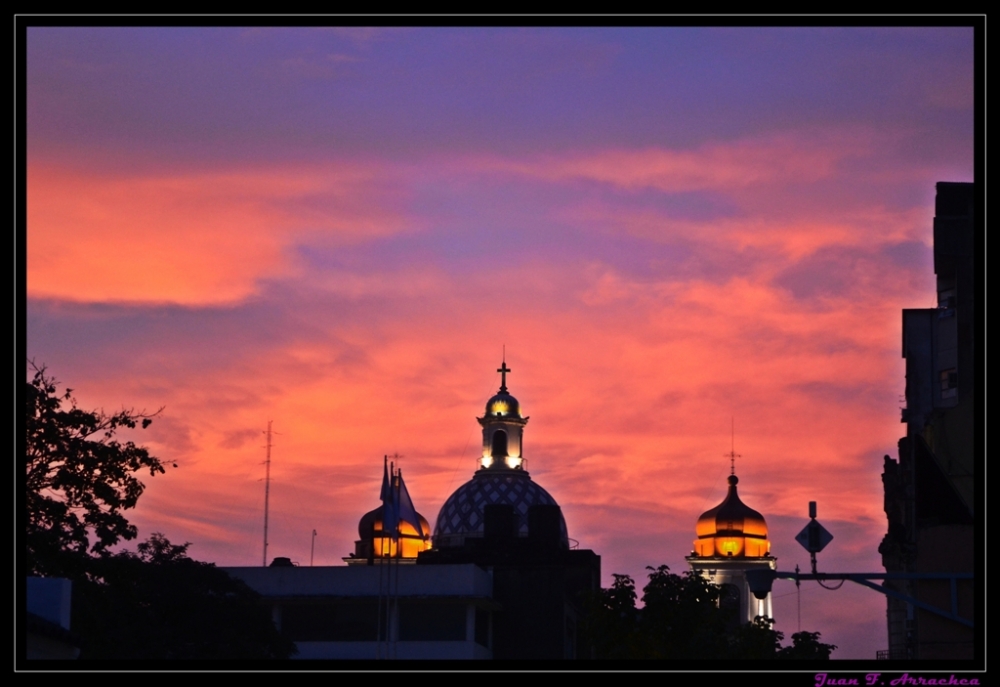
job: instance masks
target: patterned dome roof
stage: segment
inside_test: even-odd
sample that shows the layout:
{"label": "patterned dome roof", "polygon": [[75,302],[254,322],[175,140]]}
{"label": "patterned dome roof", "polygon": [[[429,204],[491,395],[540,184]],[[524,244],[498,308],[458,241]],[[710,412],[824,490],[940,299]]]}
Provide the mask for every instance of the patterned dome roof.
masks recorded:
{"label": "patterned dome roof", "polygon": [[[531,479],[527,472],[511,470],[497,471],[484,469],[477,472],[471,480],[460,487],[451,495],[442,507],[437,519],[434,535],[435,547],[462,546],[466,537],[482,537],[484,533],[484,509],[487,504],[510,504],[513,508],[519,537],[528,537],[528,509],[534,505],[558,505],[553,497]],[[568,547],[568,536],[565,521],[560,514],[561,543]]]}

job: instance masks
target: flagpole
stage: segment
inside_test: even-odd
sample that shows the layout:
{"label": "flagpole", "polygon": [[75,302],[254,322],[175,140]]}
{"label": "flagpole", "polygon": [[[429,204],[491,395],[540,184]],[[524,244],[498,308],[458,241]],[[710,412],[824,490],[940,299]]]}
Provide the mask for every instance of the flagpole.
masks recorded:
{"label": "flagpole", "polygon": [[[395,659],[395,651],[396,613],[396,599],[393,593],[393,567],[399,552],[398,528],[399,524],[398,515],[399,499],[398,476],[393,462],[390,466],[390,486],[392,493],[393,515],[392,528],[390,532],[390,552],[388,564],[387,589],[388,602],[387,607],[388,616],[387,621],[386,651],[387,657],[391,659]],[[398,563],[395,570],[398,581]]]}
{"label": "flagpole", "polygon": [[[395,660],[397,657],[397,653],[399,614],[399,597],[398,592],[400,568],[401,559],[402,555],[400,537],[400,523],[397,517],[396,527],[394,533],[396,548],[395,564],[396,570],[396,574],[393,603],[395,623],[395,633],[392,638],[392,655]],[[401,499],[401,488],[402,482],[401,469],[397,469],[397,475],[395,485],[396,491],[394,501],[398,509]]]}
{"label": "flagpole", "polygon": [[[381,554],[379,557],[379,587],[377,611],[376,655],[377,660],[381,658],[382,617],[382,579]],[[373,551],[375,546],[375,525],[373,521],[372,528],[372,545]],[[382,547],[384,539],[380,537],[378,546]],[[384,516],[383,518],[383,526],[384,524]]]}
{"label": "flagpole", "polygon": [[[379,586],[377,614],[376,659],[381,659],[382,639],[382,606],[383,584],[383,565],[385,561],[385,539],[387,523],[386,502],[387,492],[389,488],[387,456],[384,456],[383,482],[381,492],[381,499],[383,503],[381,536],[379,540],[380,553],[379,560]],[[372,548],[374,551],[375,541],[375,520],[372,524]]]}

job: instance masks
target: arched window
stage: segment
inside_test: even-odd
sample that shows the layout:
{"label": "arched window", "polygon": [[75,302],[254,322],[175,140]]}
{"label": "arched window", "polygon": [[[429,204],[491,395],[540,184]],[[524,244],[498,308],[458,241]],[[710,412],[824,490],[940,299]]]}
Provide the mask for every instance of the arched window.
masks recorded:
{"label": "arched window", "polygon": [[502,459],[508,456],[507,439],[507,433],[503,430],[497,429],[492,436],[492,449],[491,453],[492,457]]}

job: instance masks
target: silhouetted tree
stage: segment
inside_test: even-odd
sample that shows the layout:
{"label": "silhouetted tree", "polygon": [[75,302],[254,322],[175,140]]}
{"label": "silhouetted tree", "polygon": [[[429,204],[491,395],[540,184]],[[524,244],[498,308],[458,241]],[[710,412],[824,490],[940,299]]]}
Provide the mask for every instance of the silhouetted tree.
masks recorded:
{"label": "silhouetted tree", "polygon": [[72,625],[81,642],[81,658],[130,659],[239,659],[286,658],[295,652],[294,644],[279,634],[258,594],[211,564],[195,561],[185,555],[189,544],[174,545],[158,533],[139,545],[136,552],[110,553],[110,546],[136,538],[137,531],[121,512],[134,507],[145,487],[135,475],[147,469],[151,475],[164,472],[164,464],[142,447],[114,438],[119,429],[147,428],[155,415],[127,410],[112,415],[78,409],[70,388],[61,393],[45,369],[28,361],[35,374],[26,389],[26,484],[27,528],[25,540],[26,573],[30,575],[65,577],[74,581]]}
{"label": "silhouetted tree", "polygon": [[739,625],[735,630],[730,632],[728,636],[728,646],[725,658],[735,659],[766,660],[778,658],[784,633],[773,630],[774,620],[768,617],[756,616],[752,622]]}
{"label": "silhouetted tree", "polygon": [[718,607],[721,589],[699,575],[689,572],[683,575],[671,574],[666,564],[655,568],[649,567],[648,582],[643,590],[640,630],[645,644],[644,657],[669,659],[684,658],[696,659],[717,657],[724,651],[727,614]]}
{"label": "silhouetted tree", "polygon": [[101,553],[121,541],[135,539],[136,529],[121,512],[135,506],[145,487],[135,475],[147,469],[151,475],[164,472],[163,463],[130,441],[122,443],[115,439],[116,432],[122,428],[148,427],[154,416],[125,409],[113,415],[78,408],[71,389],[59,393],[56,380],[31,362],[35,375],[26,387],[26,482],[27,528],[25,542],[27,570],[29,574],[75,577],[83,573],[93,553]]}
{"label": "silhouetted tree", "polygon": [[782,659],[803,660],[828,660],[832,652],[837,646],[820,642],[820,633],[803,631],[792,634],[793,645],[789,647],[782,647],[778,653],[778,658]]}
{"label": "silhouetted tree", "polygon": [[638,613],[635,605],[636,597],[635,584],[630,576],[615,574],[612,588],[602,589],[590,601],[584,630],[590,640],[596,658],[619,659],[639,658]]}
{"label": "silhouetted tree", "polygon": [[732,609],[720,608],[721,588],[694,572],[688,571],[681,575],[670,573],[668,566],[662,565],[656,568],[649,567],[649,580],[643,590],[642,608],[636,608],[635,583],[629,575],[614,575],[613,587],[603,590],[591,601],[585,625],[585,631],[597,658],[608,659],[710,660],[715,659],[792,659],[827,660],[836,646],[819,642],[820,633],[801,632],[793,635],[793,647],[781,647],[783,634],[772,629],[773,619],[758,617],[751,623],[740,624]]}

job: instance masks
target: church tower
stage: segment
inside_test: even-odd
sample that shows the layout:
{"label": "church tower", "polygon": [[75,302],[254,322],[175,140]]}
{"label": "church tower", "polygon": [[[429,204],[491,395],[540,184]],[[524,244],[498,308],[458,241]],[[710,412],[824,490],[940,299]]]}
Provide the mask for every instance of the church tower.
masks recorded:
{"label": "church tower", "polygon": [[773,618],[770,592],[763,600],[753,597],[746,579],[746,571],[757,569],[776,570],[776,558],[771,556],[766,523],[762,515],[744,504],[737,494],[738,479],[733,468],[728,480],[728,493],[722,503],[701,515],[697,522],[694,549],[686,559],[691,569],[722,588],[720,607],[732,609],[742,623],[752,622],[757,615]]}
{"label": "church tower", "polygon": [[482,451],[471,479],[456,489],[445,502],[438,513],[431,550],[420,552],[416,565],[472,564],[491,573],[492,597],[496,607],[491,616],[490,634],[494,659],[570,659],[589,655],[588,639],[580,629],[586,616],[588,600],[600,590],[600,557],[591,550],[580,549],[569,539],[562,511],[555,499],[528,474],[522,435],[529,418],[523,416],[520,402],[507,390],[506,375],[511,372],[504,361],[498,371],[502,376],[499,391],[487,400],[483,416],[476,418],[483,431]]}
{"label": "church tower", "polygon": [[[434,547],[463,547],[468,540],[483,539],[494,527],[517,538],[537,537],[546,531],[558,548],[569,549],[569,543],[565,521],[555,500],[549,493],[530,478],[523,449],[523,432],[529,418],[522,415],[520,403],[507,389],[506,375],[512,371],[504,361],[498,371],[502,375],[500,389],[486,402],[484,415],[476,419],[482,428],[483,444],[478,469],[471,480],[460,487],[447,499],[438,516],[433,538]],[[494,525],[487,525],[487,510],[494,511]],[[508,515],[500,517],[499,510],[504,510]]]}
{"label": "church tower", "polygon": [[506,374],[512,371],[506,366],[505,359],[498,371],[502,374],[500,390],[487,401],[484,417],[477,419],[483,430],[483,449],[481,463],[483,469],[524,469],[524,462],[522,446],[523,430],[529,418],[521,416],[519,402],[508,392],[506,384]]}

